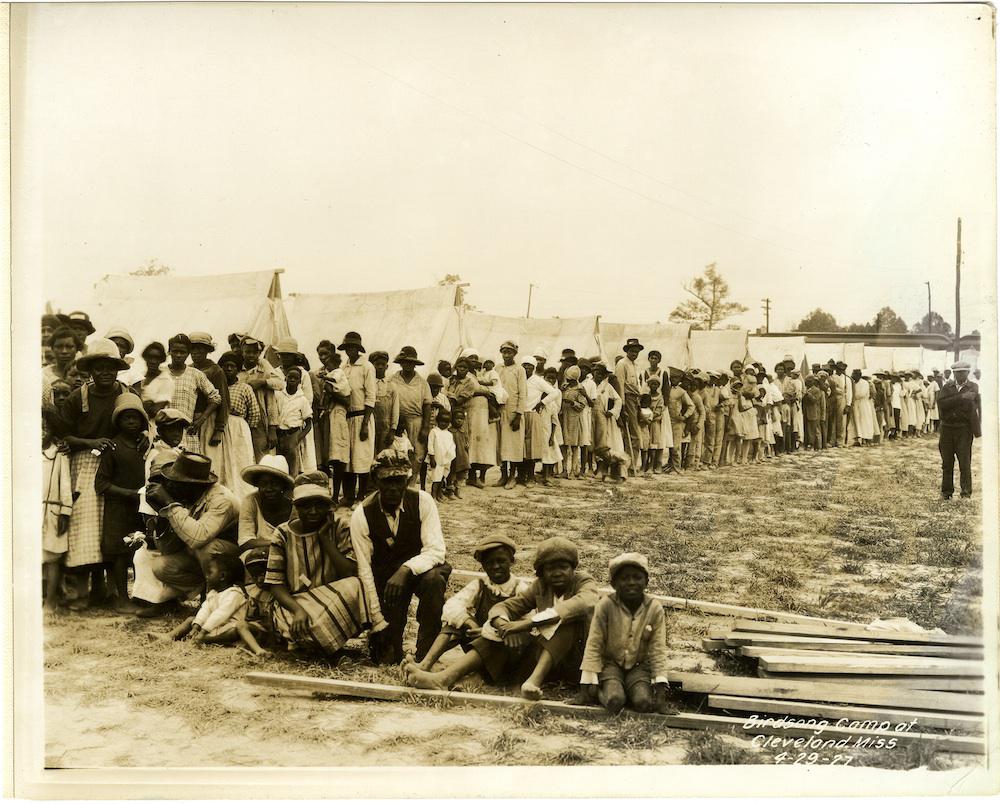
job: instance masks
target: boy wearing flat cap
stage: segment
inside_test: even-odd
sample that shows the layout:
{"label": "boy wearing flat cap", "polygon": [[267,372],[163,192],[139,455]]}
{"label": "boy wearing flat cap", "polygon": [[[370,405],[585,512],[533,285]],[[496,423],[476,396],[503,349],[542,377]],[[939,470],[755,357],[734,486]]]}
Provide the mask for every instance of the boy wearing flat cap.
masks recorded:
{"label": "boy wearing flat cap", "polygon": [[618,714],[627,703],[638,712],[666,709],[667,663],[665,621],[662,605],[645,593],[648,582],[648,560],[641,553],[629,552],[613,558],[609,563],[610,580],[615,592],[601,600],[595,608],[581,667],[581,699],[585,704],[598,700],[611,714]]}
{"label": "boy wearing flat cap", "polygon": [[[591,615],[599,596],[597,583],[588,573],[578,570],[578,552],[575,544],[562,537],[553,537],[538,544],[534,565],[537,577],[525,591],[495,605],[488,614],[487,621],[502,641],[490,637],[486,632],[472,642],[472,651],[442,671],[433,674],[409,667],[406,676],[408,684],[425,689],[448,689],[467,674],[478,671],[495,682],[528,677],[521,685],[522,696],[534,700],[541,699],[541,684],[550,677],[574,678],[582,654]],[[532,645],[526,649],[513,649],[507,640],[514,634],[530,634]]]}
{"label": "boy wearing flat cap", "polygon": [[473,580],[445,602],[442,612],[442,629],[428,653],[420,663],[410,662],[405,669],[432,670],[436,662],[444,653],[457,645],[468,653],[472,648],[472,642],[484,632],[498,639],[495,631],[486,620],[489,613],[495,605],[527,590],[529,583],[523,579],[512,577],[511,570],[517,548],[515,542],[507,536],[501,534],[486,538],[477,545],[473,554],[487,576]]}

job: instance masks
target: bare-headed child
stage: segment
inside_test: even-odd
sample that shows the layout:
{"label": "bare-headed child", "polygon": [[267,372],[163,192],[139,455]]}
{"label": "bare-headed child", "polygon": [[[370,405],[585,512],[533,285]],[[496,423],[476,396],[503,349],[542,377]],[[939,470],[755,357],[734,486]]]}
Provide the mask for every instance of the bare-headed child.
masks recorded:
{"label": "bare-headed child", "polygon": [[129,598],[127,585],[133,550],[125,539],[137,531],[143,531],[144,525],[139,509],[140,493],[146,482],[145,454],[149,445],[145,432],[149,424],[146,412],[139,397],[130,393],[119,394],[112,415],[112,421],[117,431],[109,447],[103,450],[94,482],[95,491],[103,497],[104,503],[102,524],[101,553],[104,561],[111,564],[111,577],[115,588],[117,612],[135,614],[140,608]]}
{"label": "bare-headed child", "polygon": [[648,560],[641,553],[624,553],[609,561],[610,581],[615,591],[596,604],[581,666],[581,703],[599,701],[611,714],[618,714],[627,703],[636,711],[648,712],[656,708],[662,712],[666,712],[667,666],[665,619],[662,605],[645,593],[648,582]]}
{"label": "bare-headed child", "polygon": [[490,390],[490,394],[485,397],[488,405],[488,422],[492,424],[500,420],[500,405],[506,401],[506,392],[503,388],[499,374],[495,367],[495,361],[487,359],[482,362],[482,368],[476,373],[477,379],[481,385],[485,386]]}
{"label": "bare-headed child", "polygon": [[301,463],[300,458],[304,451],[301,447],[312,426],[312,408],[301,389],[302,371],[300,367],[294,366],[287,370],[285,388],[274,392],[278,410],[277,435],[277,453],[286,459],[289,467],[289,472],[293,477],[298,474]]}
{"label": "bare-headed child", "polygon": [[465,427],[466,413],[465,408],[456,406],[452,409],[452,420],[450,429],[455,445],[455,457],[452,463],[449,475],[447,490],[457,498],[461,498],[460,485],[459,480],[465,478],[470,468],[469,453],[469,437]]}
{"label": "bare-headed child", "polygon": [[456,448],[453,436],[449,429],[451,422],[451,414],[449,410],[438,408],[435,426],[431,430],[428,436],[426,462],[429,469],[431,485],[431,493],[435,500],[440,502],[444,499],[442,491],[451,469],[451,465],[456,455]]}
{"label": "bare-headed child", "polygon": [[515,542],[504,534],[492,537],[488,537],[477,545],[473,554],[482,567],[487,577],[473,580],[445,602],[442,612],[442,629],[432,646],[422,661],[408,663],[407,669],[431,670],[442,655],[456,646],[461,646],[464,652],[472,651],[472,642],[485,631],[491,638],[500,639],[486,619],[493,606],[527,590],[529,583],[525,580],[512,577],[511,572],[517,548]]}
{"label": "bare-headed child", "polygon": [[665,429],[670,427],[670,422],[666,415],[665,403],[661,390],[661,381],[659,376],[650,376],[647,382],[650,402],[649,407],[652,416],[649,426],[649,457],[648,470],[655,472],[661,471],[663,451],[667,442]]}
{"label": "bare-headed child", "polygon": [[240,642],[255,655],[263,655],[267,653],[257,642],[246,622],[249,599],[244,587],[245,567],[238,555],[221,554],[211,557],[206,568],[206,597],[197,614],[187,619],[167,636],[173,640],[181,640],[189,636],[196,644],[227,644]]}
{"label": "bare-headed child", "polygon": [[[534,700],[542,698],[541,685],[548,679],[556,677],[575,680],[575,670],[582,655],[591,616],[599,595],[597,583],[588,573],[578,570],[578,551],[575,544],[562,537],[552,537],[538,544],[534,565],[537,577],[525,591],[495,605],[486,617],[499,639],[490,637],[485,631],[472,642],[470,651],[442,671],[431,673],[411,666],[407,668],[406,679],[413,686],[426,689],[448,689],[469,673],[480,671],[492,681],[502,683],[527,678],[521,685],[522,696]],[[527,647],[507,642],[510,636],[529,633],[531,640]]]}

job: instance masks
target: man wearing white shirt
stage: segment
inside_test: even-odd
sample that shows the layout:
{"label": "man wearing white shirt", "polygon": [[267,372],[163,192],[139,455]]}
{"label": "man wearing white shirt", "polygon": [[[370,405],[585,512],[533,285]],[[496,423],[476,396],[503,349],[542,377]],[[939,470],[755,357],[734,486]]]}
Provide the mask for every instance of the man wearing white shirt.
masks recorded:
{"label": "man wearing white shirt", "polygon": [[437,506],[430,494],[407,486],[411,470],[407,453],[389,449],[380,453],[375,461],[376,492],[353,512],[350,524],[352,541],[363,591],[372,615],[372,631],[369,638],[372,659],[378,664],[397,664],[403,659],[402,640],[411,598],[415,592],[419,600],[416,616],[418,626],[415,659],[419,663],[432,645],[440,630],[444,598],[451,567],[445,560],[446,549]]}

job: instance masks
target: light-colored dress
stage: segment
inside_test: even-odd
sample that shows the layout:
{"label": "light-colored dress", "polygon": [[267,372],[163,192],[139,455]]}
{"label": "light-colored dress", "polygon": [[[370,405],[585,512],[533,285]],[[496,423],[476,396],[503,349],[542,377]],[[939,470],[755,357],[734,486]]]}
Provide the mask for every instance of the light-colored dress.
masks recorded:
{"label": "light-colored dress", "polygon": [[449,430],[443,430],[437,427],[433,427],[428,435],[427,456],[427,462],[429,466],[431,455],[435,458],[435,466],[428,469],[428,480],[433,483],[441,482],[448,477],[452,462],[456,456],[456,446],[454,438]]}
{"label": "light-colored dress", "polygon": [[254,463],[254,451],[251,430],[259,425],[261,414],[252,388],[245,383],[237,382],[229,386],[230,413],[223,435],[218,462],[213,461],[213,465],[219,467],[219,482],[235,493],[241,500],[254,491],[253,487],[242,480],[241,471]]}
{"label": "light-colored dress", "polygon": [[[511,366],[501,365],[497,368],[500,383],[506,394],[506,400],[502,405],[498,424],[499,442],[499,457],[502,462],[521,462],[524,458],[524,424],[525,402],[527,393],[524,367],[515,364]],[[510,429],[515,414],[521,414],[522,422],[517,431]]]}
{"label": "light-colored dress", "polygon": [[363,441],[360,437],[365,408],[375,408],[377,396],[377,381],[374,366],[365,359],[363,355],[359,355],[357,363],[353,364],[348,361],[343,365],[342,369],[350,385],[350,398],[347,421],[350,440],[350,459],[348,463],[347,471],[357,474],[365,474],[370,471],[376,451],[376,430],[373,419],[369,419],[368,436]]}
{"label": "light-colored dress", "polygon": [[855,382],[854,389],[854,398],[851,411],[851,415],[855,436],[864,440],[873,440],[875,433],[875,421],[874,408],[871,396],[871,383],[864,379],[860,379]]}

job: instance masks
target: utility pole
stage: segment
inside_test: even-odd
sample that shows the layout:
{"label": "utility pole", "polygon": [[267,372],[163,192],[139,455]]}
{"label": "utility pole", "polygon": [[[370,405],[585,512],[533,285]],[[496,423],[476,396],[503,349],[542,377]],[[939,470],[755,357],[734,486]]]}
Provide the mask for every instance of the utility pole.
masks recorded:
{"label": "utility pole", "polygon": [[532,293],[533,289],[536,285],[533,284],[529,284],[529,289],[527,307],[526,318],[530,318],[530,314],[532,297]]}
{"label": "utility pole", "polygon": [[961,246],[961,239],[962,231],[961,218],[958,218],[957,227],[956,277],[955,290],[955,325],[954,358],[957,362],[960,358],[960,346],[961,326],[960,307],[961,309],[960,296],[960,276],[962,249]]}
{"label": "utility pole", "polygon": [[771,301],[768,297],[762,300],[762,308],[765,312],[765,333],[769,333],[769,317]]}
{"label": "utility pole", "polygon": [[928,307],[927,325],[928,329],[927,328],[928,333],[932,333],[933,330],[932,321],[931,288],[929,280],[924,283],[927,287]]}

